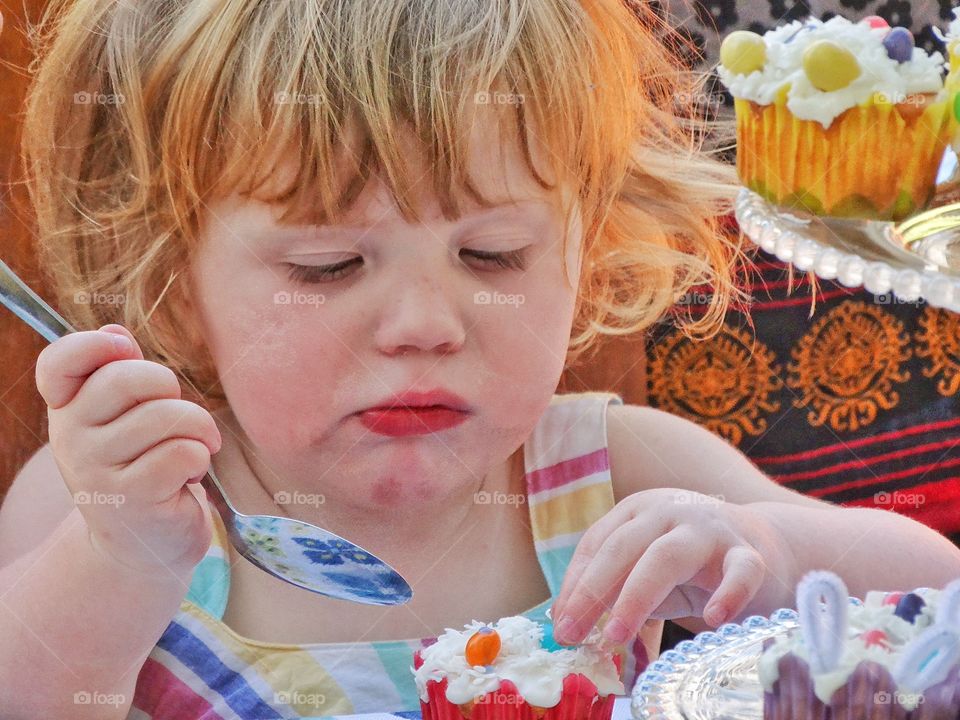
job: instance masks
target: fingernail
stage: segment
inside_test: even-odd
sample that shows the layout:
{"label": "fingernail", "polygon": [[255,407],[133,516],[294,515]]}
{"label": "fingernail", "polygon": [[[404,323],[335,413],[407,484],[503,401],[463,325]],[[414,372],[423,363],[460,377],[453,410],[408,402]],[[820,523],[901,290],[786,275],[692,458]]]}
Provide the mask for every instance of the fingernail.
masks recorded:
{"label": "fingernail", "polygon": [[125,353],[132,350],[132,344],[129,338],[124,335],[114,334],[116,333],[110,333],[112,342],[115,348],[118,352]]}
{"label": "fingernail", "polygon": [[575,623],[572,618],[564,617],[559,620],[555,626],[554,635],[555,640],[565,643],[570,640],[575,630]]}
{"label": "fingernail", "polygon": [[728,614],[725,608],[718,606],[714,606],[706,610],[704,614],[714,618],[714,624],[717,626],[721,625],[727,622]]}
{"label": "fingernail", "polygon": [[618,618],[614,618],[606,624],[603,634],[604,639],[613,644],[620,644],[625,642],[629,636],[629,628]]}

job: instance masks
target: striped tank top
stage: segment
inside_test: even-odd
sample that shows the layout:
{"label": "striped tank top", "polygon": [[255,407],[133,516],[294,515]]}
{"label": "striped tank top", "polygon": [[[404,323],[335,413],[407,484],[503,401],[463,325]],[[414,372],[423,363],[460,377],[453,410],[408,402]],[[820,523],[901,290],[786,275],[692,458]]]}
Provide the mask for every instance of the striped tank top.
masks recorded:
{"label": "striped tank top", "polygon": [[[205,557],[197,566],[184,601],[142,667],[128,720],[267,720],[362,713],[419,711],[419,700],[411,671],[414,650],[432,643],[435,637],[395,641],[320,643],[298,645],[265,643],[242,637],[222,622],[229,591],[228,541],[222,522],[214,509],[215,537]],[[608,403],[622,404],[622,398],[612,393],[556,394],[523,447],[527,500],[537,556],[552,598],[521,614],[541,622],[561,586],[564,573],[581,535],[614,505],[606,438],[606,410]],[[650,621],[630,643],[620,649],[623,682],[628,690],[650,659],[658,654],[663,622]]]}

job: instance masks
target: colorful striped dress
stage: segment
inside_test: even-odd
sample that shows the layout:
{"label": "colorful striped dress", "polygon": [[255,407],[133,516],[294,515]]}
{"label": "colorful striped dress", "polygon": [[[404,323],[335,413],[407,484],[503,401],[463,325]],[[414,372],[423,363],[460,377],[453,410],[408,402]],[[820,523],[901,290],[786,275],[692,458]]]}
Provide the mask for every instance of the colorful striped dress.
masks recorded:
{"label": "colorful striped dress", "polygon": [[[434,641],[435,637],[393,641],[322,643],[299,645],[261,643],[240,636],[222,622],[229,591],[229,569],[226,533],[215,512],[215,540],[196,570],[186,598],[145,663],[139,675],[129,720],[212,720],[232,718],[260,720],[389,711],[400,712],[419,711],[419,701],[411,672],[413,651]],[[606,439],[606,410],[608,403],[623,404],[616,394],[590,392],[556,395],[524,445],[524,458],[527,499],[536,552],[552,598],[522,614],[541,621],[561,586],[564,573],[581,534],[614,506]],[[662,622],[650,622],[623,653],[623,680],[628,690],[648,660],[659,651]]]}

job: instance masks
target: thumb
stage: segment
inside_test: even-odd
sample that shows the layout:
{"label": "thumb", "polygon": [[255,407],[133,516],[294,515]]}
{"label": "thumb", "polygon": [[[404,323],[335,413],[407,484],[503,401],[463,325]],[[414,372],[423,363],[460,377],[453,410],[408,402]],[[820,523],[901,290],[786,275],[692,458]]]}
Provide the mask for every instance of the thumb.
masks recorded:
{"label": "thumb", "polygon": [[119,324],[109,324],[99,328],[99,331],[104,332],[112,333],[125,336],[129,339],[133,345],[134,351],[135,359],[144,359],[144,356],[140,347],[132,333],[123,326]]}

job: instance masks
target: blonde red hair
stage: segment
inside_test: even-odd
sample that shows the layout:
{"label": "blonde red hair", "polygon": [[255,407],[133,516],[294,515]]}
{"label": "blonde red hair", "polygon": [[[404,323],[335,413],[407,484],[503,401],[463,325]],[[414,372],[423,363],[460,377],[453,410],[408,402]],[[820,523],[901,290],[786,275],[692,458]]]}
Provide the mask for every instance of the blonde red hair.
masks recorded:
{"label": "blonde red hair", "polygon": [[[689,72],[678,55],[679,36],[642,0],[405,0],[253,2],[249,0],[54,0],[35,34],[38,60],[26,107],[22,150],[44,264],[52,274],[60,309],[80,329],[119,321],[134,332],[148,357],[169,365],[205,399],[222,398],[211,362],[192,320],[186,270],[201,237],[200,216],[206,200],[235,189],[284,205],[290,215],[307,213],[316,222],[335,222],[372,171],[381,175],[407,219],[418,218],[409,196],[412,181],[397,139],[401,126],[411,129],[424,145],[444,214],[455,218],[465,196],[482,203],[466,171],[466,126],[477,107],[477,93],[505,92],[523,100],[488,107],[515,128],[522,149],[534,131],[562,179],[574,188],[584,227],[580,289],[567,360],[571,363],[594,346],[601,335],[637,333],[655,322],[693,285],[710,284],[714,291],[707,309],[684,325],[693,334],[716,329],[732,296],[738,245],[720,226],[736,188],[732,169],[703,150],[708,127],[689,110],[703,93],[703,79]],[[349,128],[360,142],[355,175],[345,186],[335,181],[335,162]],[[299,167],[287,186],[265,196],[280,148],[296,148]],[[124,298],[122,303],[75,302],[99,294]]]}

